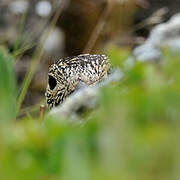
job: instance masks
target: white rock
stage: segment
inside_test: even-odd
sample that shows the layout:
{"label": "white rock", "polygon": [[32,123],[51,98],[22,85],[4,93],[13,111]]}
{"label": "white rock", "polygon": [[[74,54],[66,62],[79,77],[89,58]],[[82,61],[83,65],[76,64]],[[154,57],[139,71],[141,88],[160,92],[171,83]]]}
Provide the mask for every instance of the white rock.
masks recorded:
{"label": "white rock", "polygon": [[12,1],[14,2],[10,3],[9,8],[11,11],[12,12],[15,14],[22,14],[26,12],[28,8],[29,4],[29,2],[27,1],[22,0],[18,0],[16,1]]}
{"label": "white rock", "polygon": [[161,58],[162,54],[161,50],[163,46],[164,47],[168,47],[172,52],[176,52],[180,51],[180,13],[175,15],[166,23],[164,23],[156,26],[151,32],[149,37],[145,42],[145,43],[138,47],[134,49],[133,54],[137,60],[143,61],[152,60],[157,60]]}
{"label": "white rock", "polygon": [[46,17],[50,15],[52,9],[51,5],[49,1],[41,1],[37,3],[36,8],[36,12],[39,16],[44,17]]}
{"label": "white rock", "polygon": [[54,53],[54,52],[63,50],[64,46],[64,33],[58,28],[54,28],[54,29],[48,36],[45,41],[43,45],[44,50],[49,53]]}

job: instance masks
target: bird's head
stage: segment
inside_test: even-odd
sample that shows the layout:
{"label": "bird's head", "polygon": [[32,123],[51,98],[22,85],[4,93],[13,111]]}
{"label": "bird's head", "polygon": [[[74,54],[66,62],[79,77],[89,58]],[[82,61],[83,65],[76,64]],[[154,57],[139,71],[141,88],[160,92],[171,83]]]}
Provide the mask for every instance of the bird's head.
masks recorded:
{"label": "bird's head", "polygon": [[45,96],[46,96],[46,100],[47,106],[51,108],[56,106],[62,103],[64,99],[67,95],[66,93],[67,91],[67,86],[66,81],[64,77],[63,73],[60,72],[58,66],[55,64],[53,64],[49,69],[48,77],[48,81]]}

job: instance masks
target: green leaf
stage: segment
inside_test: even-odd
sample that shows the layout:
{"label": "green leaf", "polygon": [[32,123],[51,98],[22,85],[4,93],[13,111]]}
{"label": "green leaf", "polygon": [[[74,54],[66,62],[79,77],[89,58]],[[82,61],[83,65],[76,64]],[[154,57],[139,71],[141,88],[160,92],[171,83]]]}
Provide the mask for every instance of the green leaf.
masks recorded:
{"label": "green leaf", "polygon": [[0,122],[4,120],[11,120],[15,118],[15,111],[16,93],[15,76],[14,72],[13,61],[11,57],[4,49],[0,49]]}

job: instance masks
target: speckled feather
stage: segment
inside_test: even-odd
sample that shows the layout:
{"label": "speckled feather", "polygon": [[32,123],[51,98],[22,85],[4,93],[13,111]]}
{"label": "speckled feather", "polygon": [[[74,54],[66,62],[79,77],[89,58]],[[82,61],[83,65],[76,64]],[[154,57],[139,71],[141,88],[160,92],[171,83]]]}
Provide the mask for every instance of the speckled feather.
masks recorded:
{"label": "speckled feather", "polygon": [[62,103],[66,97],[76,90],[77,87],[80,82],[82,82],[87,85],[92,86],[107,77],[108,72],[110,69],[110,64],[108,59],[106,55],[97,55],[84,54],[76,56],[64,58],[59,60],[58,62],[50,66],[48,76],[48,84],[46,89],[46,93],[45,93],[47,105],[51,108],[58,105]]}

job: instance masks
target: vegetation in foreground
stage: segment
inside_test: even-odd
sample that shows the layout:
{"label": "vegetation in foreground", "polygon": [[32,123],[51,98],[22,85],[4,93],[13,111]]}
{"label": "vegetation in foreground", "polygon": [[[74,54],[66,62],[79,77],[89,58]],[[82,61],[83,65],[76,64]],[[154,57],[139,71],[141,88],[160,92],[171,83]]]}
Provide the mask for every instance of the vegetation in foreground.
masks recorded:
{"label": "vegetation in foreground", "polygon": [[26,180],[45,179],[51,180],[56,179],[66,179],[81,180],[92,179],[115,180],[120,179],[125,180],[136,179],[140,180],[149,179],[179,179],[180,155],[178,139],[180,130],[180,125],[179,121],[180,117],[180,73],[179,69],[180,63],[180,55],[172,55],[166,52],[160,64],[137,62],[133,64],[129,64],[125,61],[127,53],[121,50],[113,48],[109,51],[109,56],[115,66],[120,67],[124,73],[124,77],[121,81],[103,89],[99,101],[98,107],[93,111],[83,116],[84,120],[88,122],[82,126],[62,122],[53,118],[45,119],[43,124],[38,118],[33,118],[27,111],[27,116],[20,121],[16,121],[18,90],[16,86],[13,65],[13,59],[8,53],[1,49],[0,52],[0,179]]}

